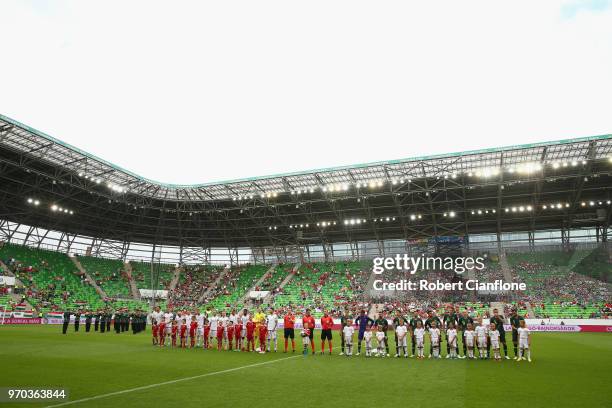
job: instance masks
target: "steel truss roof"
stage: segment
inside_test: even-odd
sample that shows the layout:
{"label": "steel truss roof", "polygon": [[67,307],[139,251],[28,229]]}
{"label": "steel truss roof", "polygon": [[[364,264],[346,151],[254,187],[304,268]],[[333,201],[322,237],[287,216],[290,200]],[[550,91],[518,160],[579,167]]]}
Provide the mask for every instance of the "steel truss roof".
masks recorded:
{"label": "steel truss roof", "polygon": [[[352,242],[359,240],[406,239],[446,235],[466,235],[470,233],[581,227],[609,228],[611,175],[612,135],[607,135],[526,145],[414,158],[199,185],[167,185],[143,178],[0,114],[0,218],[31,225],[102,238],[124,241],[203,247],[218,246],[274,247],[307,243]],[[74,215],[63,216],[49,209],[54,205],[73,211]],[[582,199],[604,204],[581,207]],[[564,207],[556,212],[544,210],[552,204]],[[26,203],[27,198],[41,201],[41,207]],[[520,211],[521,207],[533,210]]]}

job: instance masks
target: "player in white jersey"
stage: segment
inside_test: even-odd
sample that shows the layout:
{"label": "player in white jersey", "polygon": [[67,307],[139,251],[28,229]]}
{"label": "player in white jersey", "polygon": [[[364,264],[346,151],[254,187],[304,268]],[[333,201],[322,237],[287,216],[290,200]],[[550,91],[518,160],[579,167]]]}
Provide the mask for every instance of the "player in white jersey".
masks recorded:
{"label": "player in white jersey", "polygon": [[155,320],[157,323],[157,324],[161,323],[163,318],[163,314],[160,309],[159,307],[155,307],[154,311],[151,314],[151,321]]}
{"label": "player in white jersey", "polygon": [[238,316],[236,315],[234,310],[232,310],[229,316],[229,320],[235,325],[236,324],[238,320]]}
{"label": "player in white jersey", "polygon": [[[171,335],[172,326],[172,322],[174,318],[174,313],[170,312],[171,311],[166,311],[164,314],[164,320],[166,324],[165,335],[166,337],[170,337]],[[169,347],[171,346],[171,341],[168,341],[164,343]]]}
{"label": "player in white jersey", "polygon": [[500,361],[501,359],[500,348],[500,334],[496,327],[495,323],[491,323],[490,325],[489,332],[489,336],[491,347],[493,350],[494,357],[496,361]]}
{"label": "player in white jersey", "polygon": [[222,311],[220,316],[218,320],[218,328],[221,327],[223,328],[223,341],[224,343],[227,339],[227,327],[229,322],[229,318],[227,316],[225,311]]}
{"label": "player in white jersey", "polygon": [[352,346],[353,340],[354,328],[352,325],[348,324],[343,329],[343,335],[344,347],[346,350],[346,356],[352,356]]}
{"label": "player in white jersey", "polygon": [[213,311],[212,315],[209,320],[210,326],[209,344],[213,344],[213,341],[216,339],[218,326],[219,324],[219,317],[217,313]]}
{"label": "player in white jersey", "polygon": [[203,336],[204,338],[204,324],[205,316],[201,313],[199,311],[195,314],[197,325],[198,325],[197,329],[196,338],[196,346],[199,347],[204,343]]}
{"label": "player in white jersey", "polygon": [[453,322],[449,323],[447,331],[446,330],[447,336],[447,340],[449,347],[449,354],[451,359],[455,359],[458,357],[457,352],[457,346],[458,348],[457,339],[457,331],[455,327]]}
{"label": "player in white jersey", "polygon": [[401,318],[400,323],[395,329],[397,342],[398,351],[394,357],[400,357],[400,351],[403,351],[404,358],[408,358],[407,349],[407,337],[408,329],[406,325],[405,319]]}
{"label": "player in white jersey", "polygon": [[184,311],[182,315],[182,323],[183,321],[185,322],[184,325],[188,326],[186,332],[186,342],[188,342],[189,332],[189,327],[190,323],[192,320],[192,316],[189,312],[185,311]]}
{"label": "player in white jersey", "polygon": [[526,354],[528,362],[531,362],[530,351],[530,332],[526,325],[525,320],[520,320],[520,326],[517,331],[518,331],[519,343],[519,352],[517,361],[525,360],[524,354]]}
{"label": "player in white jersey", "polygon": [[242,333],[240,334],[242,339],[243,339],[243,341],[246,336],[246,326],[250,319],[250,316],[247,309],[244,309],[242,313],[239,317],[239,318],[242,323]]}
{"label": "player in white jersey", "polygon": [[466,329],[464,333],[464,338],[466,345],[467,349],[468,357],[473,359],[475,358],[474,351],[475,338],[476,334],[473,329],[472,323],[468,323]]}
{"label": "player in white jersey", "polygon": [[385,333],[382,331],[377,331],[376,334],[377,344],[377,348],[376,352],[378,356],[383,357],[385,357],[386,353]]}
{"label": "player in white jersey", "polygon": [[[368,328],[364,333],[364,337],[366,349],[366,357],[371,357],[372,353],[372,339],[373,335],[372,328]],[[359,355],[359,353],[356,354]]]}
{"label": "player in white jersey", "polygon": [[437,326],[437,321],[432,321],[429,331],[430,342],[431,342],[433,358],[440,358],[440,330]]}
{"label": "player in white jersey", "polygon": [[483,324],[481,317],[478,321],[478,324],[475,329],[477,341],[477,345],[479,350],[479,356],[481,360],[487,358],[487,340],[488,330],[487,326]]}
{"label": "player in white jersey", "polygon": [[419,359],[423,359],[424,357],[424,346],[425,328],[424,328],[421,320],[419,320],[418,319],[416,328],[414,330],[414,336],[416,340],[417,354],[417,358]]}
{"label": "player in white jersey", "polygon": [[274,344],[274,351],[277,352],[277,334],[278,322],[279,318],[272,308],[270,310],[270,314],[266,316],[267,334],[267,351],[269,352],[271,351],[270,344],[272,340]]}

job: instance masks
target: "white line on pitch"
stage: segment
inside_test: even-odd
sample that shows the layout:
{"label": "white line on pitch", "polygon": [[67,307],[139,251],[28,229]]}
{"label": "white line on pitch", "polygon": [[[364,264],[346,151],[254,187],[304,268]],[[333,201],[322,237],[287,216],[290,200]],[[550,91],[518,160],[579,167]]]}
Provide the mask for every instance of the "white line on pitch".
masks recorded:
{"label": "white line on pitch", "polygon": [[289,356],[291,357],[286,357],[253,364],[202,374],[194,376],[177,379],[154,384],[147,385],[129,389],[94,396],[47,406],[46,408],[65,406],[109,397],[148,389],[160,386],[168,385],[200,378],[222,374],[240,370],[269,364],[294,358],[300,357],[302,356]]}

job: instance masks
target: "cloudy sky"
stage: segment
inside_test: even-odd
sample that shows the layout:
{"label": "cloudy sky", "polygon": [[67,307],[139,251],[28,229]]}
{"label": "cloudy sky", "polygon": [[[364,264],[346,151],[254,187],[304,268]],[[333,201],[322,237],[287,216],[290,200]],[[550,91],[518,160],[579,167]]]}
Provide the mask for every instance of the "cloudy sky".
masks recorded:
{"label": "cloudy sky", "polygon": [[1,0],[0,43],[2,47],[0,113],[13,118],[147,178],[170,183],[198,183],[497,146],[612,133],[612,0],[439,2],[334,0],[290,1],[47,1]]}

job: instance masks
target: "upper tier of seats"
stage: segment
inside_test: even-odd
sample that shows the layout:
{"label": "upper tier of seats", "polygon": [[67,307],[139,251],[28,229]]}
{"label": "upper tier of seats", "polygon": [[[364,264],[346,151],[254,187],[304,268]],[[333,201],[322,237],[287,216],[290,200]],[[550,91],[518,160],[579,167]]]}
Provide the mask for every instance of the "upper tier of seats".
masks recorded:
{"label": "upper tier of seats", "polygon": [[250,265],[232,268],[227,274],[221,283],[217,296],[210,301],[210,305],[216,308],[224,308],[228,307],[235,308],[242,306],[242,299],[260,278],[265,274],[269,267],[265,265]]}
{"label": "upper tier of seats", "polygon": [[130,263],[132,270],[132,276],[135,281],[138,288],[141,289],[152,289],[167,290],[174,274],[175,265],[154,263],[144,262],[132,261]]}
{"label": "upper tier of seats", "polygon": [[109,297],[118,298],[131,298],[129,286],[129,282],[126,274],[123,269],[123,262],[119,260],[92,257],[88,256],[79,256],[78,259],[80,263],[87,272],[105,292]]}
{"label": "upper tier of seats", "polygon": [[320,316],[324,310],[340,309],[345,302],[353,298],[352,280],[366,266],[360,262],[338,262],[334,263],[324,263],[302,264],[292,279],[285,287],[281,293],[276,295],[274,299],[274,306],[283,307],[290,305],[303,309],[308,307],[314,310],[313,315]]}

